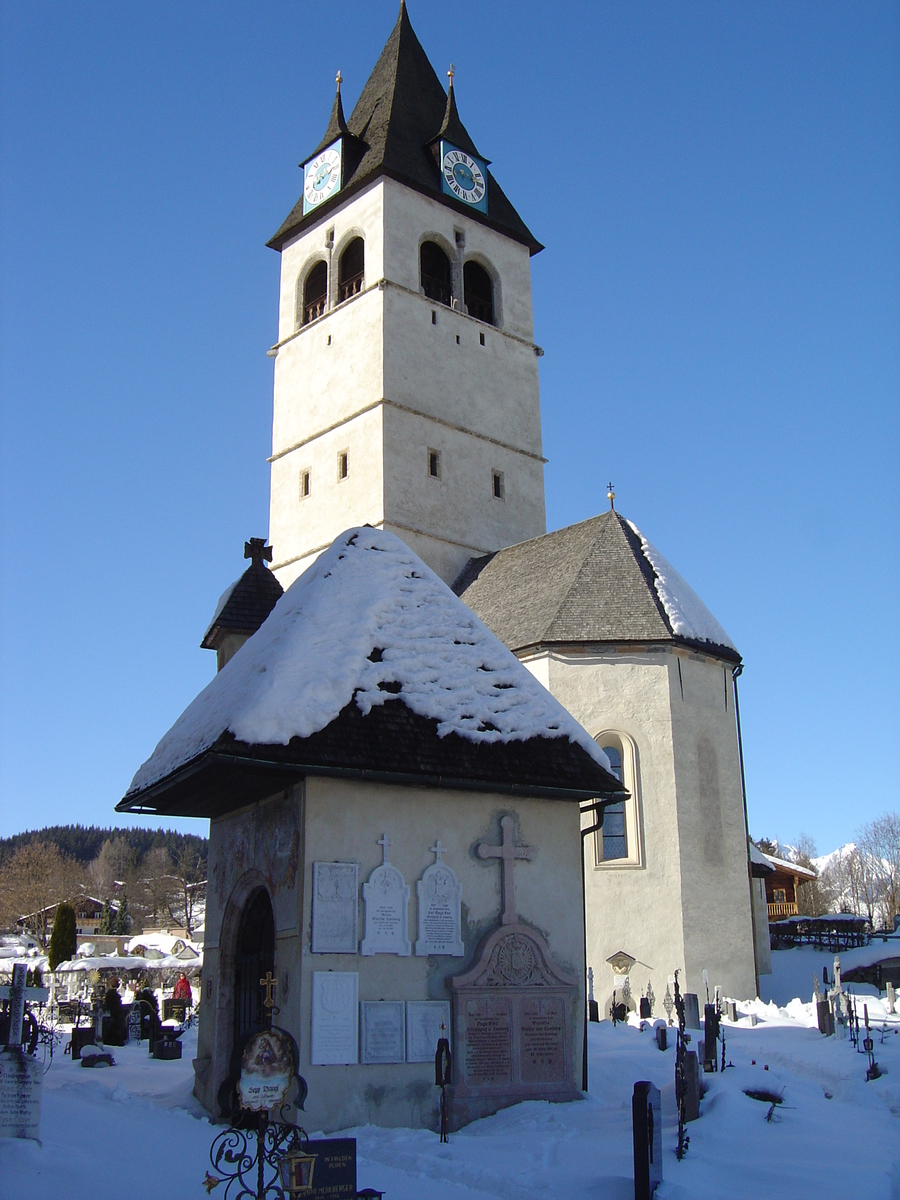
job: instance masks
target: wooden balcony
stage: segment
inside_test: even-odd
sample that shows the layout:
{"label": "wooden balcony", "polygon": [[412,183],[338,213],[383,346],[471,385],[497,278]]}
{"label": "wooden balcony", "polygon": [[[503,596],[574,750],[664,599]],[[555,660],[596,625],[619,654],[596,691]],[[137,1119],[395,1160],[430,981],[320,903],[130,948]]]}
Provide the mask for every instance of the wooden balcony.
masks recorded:
{"label": "wooden balcony", "polygon": [[787,917],[798,915],[798,908],[796,902],[776,902],[774,903],[768,903],[768,916],[770,920],[776,920]]}

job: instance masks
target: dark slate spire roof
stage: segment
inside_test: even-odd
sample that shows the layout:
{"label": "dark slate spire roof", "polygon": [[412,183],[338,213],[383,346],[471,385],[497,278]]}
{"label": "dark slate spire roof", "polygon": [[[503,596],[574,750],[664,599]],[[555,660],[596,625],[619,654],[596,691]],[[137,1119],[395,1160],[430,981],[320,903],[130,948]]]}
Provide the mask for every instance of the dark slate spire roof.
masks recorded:
{"label": "dark slate spire roof", "polygon": [[[251,565],[244,573],[220,598],[216,611],[201,643],[201,648],[216,650],[225,634],[235,632],[245,633],[249,636],[256,632],[267,618],[283,593],[281,584],[263,562],[264,553],[257,553],[254,543],[259,543],[263,539],[253,539],[245,545],[245,557],[252,557]],[[253,547],[253,553],[248,551],[248,547]]]}
{"label": "dark slate spire roof", "polygon": [[[483,214],[442,193],[436,143],[442,132],[465,152],[481,157],[459,117],[453,95],[448,98],[411,25],[404,2],[394,28],[346,124],[353,138],[347,147],[343,185],[337,194],[304,218],[302,196],[268,245],[280,251],[287,239],[314,222],[379,175],[387,175],[494,228],[529,247],[532,254],[542,249],[488,170],[488,215]],[[326,134],[314,154],[342,135],[337,115],[343,117],[338,96]]]}
{"label": "dark slate spire roof", "polygon": [[518,651],[541,645],[600,643],[676,643],[704,650],[736,663],[741,657],[721,626],[676,571],[619,512],[610,512],[469,562],[452,588],[511,650]]}
{"label": "dark slate spire roof", "polygon": [[313,153],[315,155],[342,136],[347,136],[349,132],[344,116],[341,93],[338,86],[336,92],[331,114],[325,134]]}

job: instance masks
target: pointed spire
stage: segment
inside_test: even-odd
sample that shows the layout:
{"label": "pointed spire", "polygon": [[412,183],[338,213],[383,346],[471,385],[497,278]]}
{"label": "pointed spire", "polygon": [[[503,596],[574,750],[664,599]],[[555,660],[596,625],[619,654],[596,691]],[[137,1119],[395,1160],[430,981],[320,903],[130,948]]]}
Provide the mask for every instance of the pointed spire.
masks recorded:
{"label": "pointed spire", "polygon": [[341,137],[350,134],[345,118],[342,105],[341,90],[342,76],[339,69],[335,78],[336,90],[330,118],[325,134],[313,154],[317,153]]}

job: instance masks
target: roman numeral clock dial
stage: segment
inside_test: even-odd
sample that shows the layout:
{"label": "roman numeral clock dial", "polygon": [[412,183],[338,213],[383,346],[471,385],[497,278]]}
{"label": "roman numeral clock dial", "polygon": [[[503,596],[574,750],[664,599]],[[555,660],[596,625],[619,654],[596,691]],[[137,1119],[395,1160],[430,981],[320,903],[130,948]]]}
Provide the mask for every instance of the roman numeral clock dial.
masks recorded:
{"label": "roman numeral clock dial", "polygon": [[340,190],[342,170],[342,145],[340,140],[318,154],[303,166],[303,214],[310,212]]}
{"label": "roman numeral clock dial", "polygon": [[446,142],[441,142],[441,153],[442,191],[483,212],[487,212],[487,194],[486,163],[469,155]]}

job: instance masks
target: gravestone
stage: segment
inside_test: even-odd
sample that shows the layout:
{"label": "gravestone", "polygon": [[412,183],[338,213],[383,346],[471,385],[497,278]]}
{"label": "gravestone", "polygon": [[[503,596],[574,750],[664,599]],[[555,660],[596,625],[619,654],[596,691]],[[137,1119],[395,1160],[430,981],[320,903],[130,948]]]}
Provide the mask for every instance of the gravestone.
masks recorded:
{"label": "gravestone", "polygon": [[452,1124],[456,1127],[525,1099],[572,1100],[581,1096],[574,1077],[574,1047],[579,981],[558,968],[542,935],[519,922],[515,912],[513,873],[515,861],[531,859],[532,847],[515,847],[515,821],[510,815],[501,818],[502,846],[477,845],[478,857],[500,859],[502,876],[502,923],[481,942],[473,968],[450,980],[453,1008],[455,1078],[452,1099]]}
{"label": "gravestone", "polygon": [[406,1062],[430,1062],[434,1061],[438,1041],[441,1037],[450,1038],[450,1004],[446,1001],[406,1001]]}
{"label": "gravestone", "polygon": [[662,1127],[660,1091],[651,1082],[641,1081],[634,1085],[632,1106],[634,1169],[634,1188],[635,1200],[651,1200],[662,1179]]}
{"label": "gravestone", "polygon": [[587,972],[588,976],[588,1020],[591,1022],[599,1023],[599,1006],[594,994],[594,975],[593,968],[589,967]]}
{"label": "gravestone", "polygon": [[639,1003],[639,1015],[642,1020],[649,1020],[651,1017],[651,1007],[649,999],[645,997],[641,997]]}
{"label": "gravestone", "polygon": [[129,1041],[140,1042],[141,1038],[141,1016],[139,1003],[135,1002],[131,1007],[128,1018],[128,1035]]}
{"label": "gravestone", "polygon": [[691,993],[685,993],[683,998],[685,1010],[685,1027],[688,1029],[700,1029],[701,1025],[699,1013],[699,1003],[697,994]]}
{"label": "gravestone", "polygon": [[684,1061],[684,1095],[685,1121],[689,1122],[698,1119],[700,1114],[700,1068],[698,1054],[694,1051],[686,1051]]}
{"label": "gravestone", "polygon": [[659,1051],[665,1051],[667,1048],[667,1026],[663,1023],[659,1023],[655,1029],[655,1035]]}
{"label": "gravestone", "polygon": [[827,998],[823,998],[816,1001],[817,1020],[819,1032],[826,1036],[830,1036],[834,1034],[834,1020],[831,1007],[831,1004]]}
{"label": "gravestone", "polygon": [[358,1063],[358,972],[313,972],[311,1051],[310,1061],[315,1065]]}
{"label": "gravestone", "polygon": [[405,1061],[405,1007],[403,1001],[361,1001],[360,1006],[360,1062],[365,1064],[380,1063],[399,1063]]}
{"label": "gravestone", "polygon": [[732,1000],[725,1001],[725,1015],[729,1021],[735,1023],[739,1020],[739,1016],[737,1006],[737,1002]]}
{"label": "gravestone", "polygon": [[896,998],[894,984],[890,981],[888,981],[886,991],[887,1005],[890,1013],[895,1013],[895,1004]]}
{"label": "gravestone", "polygon": [[360,953],[365,956],[381,953],[407,956],[411,955],[411,946],[408,936],[408,907],[410,891],[399,871],[387,861],[387,848],[391,843],[384,834],[379,842],[383,849],[383,863],[373,871],[368,880],[363,886],[363,896],[365,907],[365,935],[360,947]]}
{"label": "gravestone", "polygon": [[715,1005],[707,1003],[704,1010],[704,1071],[713,1072],[717,1070],[718,1062],[718,1046],[719,1020]]}
{"label": "gravestone", "polygon": [[357,1157],[356,1138],[338,1138],[310,1141],[303,1146],[305,1152],[316,1156],[313,1172],[312,1190],[302,1193],[307,1200],[357,1200]]}
{"label": "gravestone", "polygon": [[426,869],[417,885],[418,909],[418,936],[415,949],[416,956],[438,955],[461,956],[465,953],[461,936],[461,888],[454,871],[440,859],[444,849],[439,839],[431,850],[436,856],[436,862]]}
{"label": "gravestone", "polygon": [[312,927],[311,949],[313,953],[343,953],[356,954],[358,939],[357,923],[358,905],[358,864],[344,862],[313,862]]}
{"label": "gravestone", "polygon": [[25,1000],[29,993],[39,992],[44,994],[37,998],[46,999],[46,989],[30,989],[26,987],[27,969],[25,963],[14,963],[11,985],[4,990],[9,1003],[9,1031],[6,1049],[0,1055],[0,1137],[8,1137],[39,1140],[43,1068],[40,1062],[26,1053],[22,1045],[22,1037]]}

